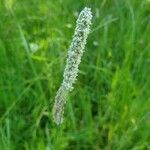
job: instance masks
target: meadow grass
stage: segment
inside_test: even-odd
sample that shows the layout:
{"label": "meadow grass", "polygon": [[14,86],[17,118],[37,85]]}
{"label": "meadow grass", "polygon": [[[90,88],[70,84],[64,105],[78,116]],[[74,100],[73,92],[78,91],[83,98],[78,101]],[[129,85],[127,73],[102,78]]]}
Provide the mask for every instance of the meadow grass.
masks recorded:
{"label": "meadow grass", "polygon": [[[150,96],[149,92],[150,86],[150,59],[150,39],[150,0],[85,0],[81,1],[67,0],[38,0],[5,0],[7,1],[0,0],[0,150],[100,150],[146,150],[150,149],[149,143],[150,135],[150,108]],[[65,111],[63,125],[57,126],[52,119],[52,109],[56,92],[61,82],[67,54],[67,50],[71,41],[77,15],[85,6],[90,7],[93,13],[93,23],[87,43],[85,52],[80,65],[79,75],[73,91],[69,95]]]}

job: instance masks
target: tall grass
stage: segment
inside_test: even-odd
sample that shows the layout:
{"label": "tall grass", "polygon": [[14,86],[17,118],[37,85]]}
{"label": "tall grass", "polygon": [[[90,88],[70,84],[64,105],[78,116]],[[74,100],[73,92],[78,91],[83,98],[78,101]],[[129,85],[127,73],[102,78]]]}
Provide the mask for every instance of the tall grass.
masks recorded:
{"label": "tall grass", "polygon": [[[149,14],[150,2],[147,0],[140,1],[136,0],[115,0],[111,1],[105,0],[95,0],[77,1],[69,0],[59,1],[14,0],[4,1],[0,0],[0,5],[0,149],[5,150],[13,150],[17,149],[36,150],[54,149],[58,150],[75,149],[75,150],[88,149],[96,150],[103,149],[122,150],[127,149],[140,150],[149,149],[149,138],[150,134],[149,121],[149,111],[150,99],[149,91],[150,85],[149,70],[150,29]],[[58,129],[52,120],[52,116],[51,111],[55,94],[62,80],[61,76],[63,72],[67,51],[73,31],[77,15],[84,6],[91,7],[94,14],[92,30],[89,37],[85,55],[83,57],[79,72],[79,79],[75,86],[75,90],[70,95],[66,110],[66,115],[63,125]],[[37,45],[37,49],[35,52],[31,44]]]}

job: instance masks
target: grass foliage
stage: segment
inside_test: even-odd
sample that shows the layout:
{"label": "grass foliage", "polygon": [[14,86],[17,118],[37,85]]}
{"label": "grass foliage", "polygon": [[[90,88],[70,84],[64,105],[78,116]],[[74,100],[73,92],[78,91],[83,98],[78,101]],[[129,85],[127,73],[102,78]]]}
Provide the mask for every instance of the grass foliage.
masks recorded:
{"label": "grass foliage", "polygon": [[[146,150],[150,149],[149,145],[150,133],[150,116],[149,112],[150,100],[150,95],[148,89],[150,89],[150,80],[149,76],[150,72],[150,21],[150,0],[85,0],[81,1],[67,0],[0,0],[0,150],[102,150]],[[53,105],[56,92],[62,80],[62,76],[67,52],[73,33],[78,12],[82,10],[86,6],[92,8],[94,18],[92,28],[81,64],[78,78],[73,91],[69,96],[65,111],[65,118],[64,122],[61,126],[57,126],[53,123],[51,110]]]}

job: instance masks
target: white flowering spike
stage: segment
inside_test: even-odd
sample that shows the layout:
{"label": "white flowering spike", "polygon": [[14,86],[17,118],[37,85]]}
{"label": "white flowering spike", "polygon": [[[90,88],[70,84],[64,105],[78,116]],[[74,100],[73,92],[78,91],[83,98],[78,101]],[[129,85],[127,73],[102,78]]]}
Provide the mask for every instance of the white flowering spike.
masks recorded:
{"label": "white flowering spike", "polygon": [[81,57],[82,57],[86,42],[90,29],[91,21],[92,17],[92,13],[90,8],[85,7],[81,12],[76,22],[77,25],[76,26],[75,31],[73,37],[73,39],[68,51],[68,56],[67,60],[66,65],[63,76],[63,81],[56,95],[53,110],[53,116],[54,122],[58,125],[62,123],[63,119],[64,105],[66,102],[66,97],[67,93],[73,89],[73,85],[76,79],[78,72],[78,67],[81,61]]}

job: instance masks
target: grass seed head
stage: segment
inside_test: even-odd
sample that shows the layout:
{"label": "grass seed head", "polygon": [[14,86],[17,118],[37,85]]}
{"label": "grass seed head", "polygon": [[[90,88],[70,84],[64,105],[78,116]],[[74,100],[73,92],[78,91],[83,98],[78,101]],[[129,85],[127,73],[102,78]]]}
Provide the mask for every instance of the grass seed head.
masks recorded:
{"label": "grass seed head", "polygon": [[87,38],[90,31],[90,28],[92,16],[91,9],[86,7],[81,11],[81,12],[76,22],[76,26],[72,41],[68,51],[68,57],[66,63],[66,65],[63,76],[63,81],[56,95],[53,110],[53,116],[54,122],[58,125],[62,123],[63,121],[64,104],[66,103],[66,93],[67,93],[73,89],[73,85],[75,82],[78,72],[78,67],[81,61],[81,58],[83,54]]}

